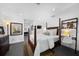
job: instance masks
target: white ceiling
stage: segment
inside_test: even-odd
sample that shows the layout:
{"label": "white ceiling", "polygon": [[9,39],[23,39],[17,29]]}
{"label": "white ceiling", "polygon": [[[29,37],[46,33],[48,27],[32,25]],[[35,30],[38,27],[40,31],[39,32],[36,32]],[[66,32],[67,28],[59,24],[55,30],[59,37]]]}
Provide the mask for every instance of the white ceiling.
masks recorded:
{"label": "white ceiling", "polygon": [[[16,20],[22,19],[26,21],[24,21],[25,29],[26,30],[27,30],[27,26],[31,25],[32,24],[36,24],[34,25],[42,23],[43,25],[45,21],[46,23],[47,21],[51,22],[51,20],[55,20],[56,21],[55,19],[51,19],[54,17],[50,17],[54,15],[57,16],[61,14],[61,13],[65,13],[65,10],[67,10],[66,13],[68,10],[68,8],[70,8],[74,6],[75,5],[79,6],[76,4],[78,3],[42,3],[39,5],[38,5],[35,3],[0,3],[0,14],[0,19],[4,19],[5,18],[1,18],[2,16],[5,17],[4,16],[12,19],[18,19]],[[55,8],[55,11],[52,11],[53,8]],[[56,22],[52,22],[55,24],[56,24]]]}
{"label": "white ceiling", "polygon": [[[1,4],[0,2],[0,13],[8,16],[19,16],[24,18],[25,19],[37,19],[38,17],[38,19],[42,17],[44,18],[54,15],[52,14],[57,14],[63,12],[61,11],[65,10],[75,4],[69,3],[42,3],[39,5],[38,5],[35,3],[3,3]],[[56,9],[53,13],[52,9],[55,8]]]}

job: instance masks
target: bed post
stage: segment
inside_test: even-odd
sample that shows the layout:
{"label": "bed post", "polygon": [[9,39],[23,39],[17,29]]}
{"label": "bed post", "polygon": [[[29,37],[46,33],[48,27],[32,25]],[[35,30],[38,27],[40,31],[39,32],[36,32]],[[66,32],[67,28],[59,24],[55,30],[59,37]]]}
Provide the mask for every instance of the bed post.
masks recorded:
{"label": "bed post", "polygon": [[28,44],[30,41],[30,29],[28,27]]}
{"label": "bed post", "polygon": [[75,48],[75,54],[77,54],[77,40],[78,28],[78,18],[76,18],[76,37]]}
{"label": "bed post", "polygon": [[61,18],[59,18],[59,34],[58,32],[59,36],[59,40],[61,46]]}
{"label": "bed post", "polygon": [[37,33],[36,35],[36,25],[34,28],[34,49],[33,53],[35,51],[36,45],[37,44],[36,37]]}

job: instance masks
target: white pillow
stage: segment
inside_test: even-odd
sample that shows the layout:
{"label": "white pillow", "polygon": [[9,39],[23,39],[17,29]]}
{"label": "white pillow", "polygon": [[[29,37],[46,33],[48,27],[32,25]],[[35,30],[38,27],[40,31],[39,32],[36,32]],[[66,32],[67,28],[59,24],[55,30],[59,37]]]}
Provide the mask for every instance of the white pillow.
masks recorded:
{"label": "white pillow", "polygon": [[51,34],[49,35],[56,35],[57,33],[57,29],[52,29],[50,30],[47,31]]}
{"label": "white pillow", "polygon": [[46,30],[47,31],[43,31],[43,34],[46,35],[50,35],[50,33]]}

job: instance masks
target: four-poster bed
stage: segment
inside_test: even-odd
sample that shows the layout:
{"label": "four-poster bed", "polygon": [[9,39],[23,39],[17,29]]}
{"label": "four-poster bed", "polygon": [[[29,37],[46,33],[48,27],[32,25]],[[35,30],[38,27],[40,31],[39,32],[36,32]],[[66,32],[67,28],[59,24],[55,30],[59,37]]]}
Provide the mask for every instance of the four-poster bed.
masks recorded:
{"label": "four-poster bed", "polygon": [[[61,18],[59,18],[59,26],[56,27],[47,27],[47,23],[46,23],[46,30],[51,30],[51,29],[53,30],[56,29],[57,31],[56,31],[56,35],[50,35],[47,33],[44,35],[44,34],[38,35],[38,29],[37,29],[37,26],[34,26],[34,29],[32,35],[30,34],[30,29],[28,29],[28,42],[29,43],[34,55],[40,55],[40,53],[46,51],[47,49],[50,49],[52,51],[51,49],[57,46],[55,46],[56,42],[60,46],[63,45],[62,42],[64,42],[68,44],[68,43],[71,44],[71,42],[68,41],[72,41],[72,40],[75,41],[75,48],[74,49],[75,49],[75,53],[77,53],[77,33],[78,33],[78,18],[72,18],[73,19],[61,20]],[[39,26],[41,28],[41,26]],[[40,33],[41,31],[39,31]],[[75,34],[73,32],[75,32]],[[65,39],[67,39],[66,41]],[[56,41],[54,41],[55,39]],[[74,30],[76,30],[74,31]],[[68,37],[66,38],[66,37]],[[42,30],[43,31],[43,30]],[[52,32],[53,33],[53,32]],[[71,32],[71,33],[70,33]],[[69,39],[70,39],[70,40]],[[39,51],[39,52],[38,52]]]}
{"label": "four-poster bed", "polygon": [[[59,19],[59,35],[60,43],[62,46],[62,42],[67,43],[67,44],[70,43],[71,44],[72,43],[72,45],[74,40],[75,44],[74,42],[75,46],[73,49],[75,49],[75,55],[77,52],[77,41],[78,29],[78,18],[73,18],[71,19],[63,20]],[[63,32],[64,29],[64,34]],[[63,37],[64,37],[64,38],[63,39]],[[70,41],[70,42],[69,43],[69,41]],[[73,42],[71,42],[71,41],[72,41]]]}
{"label": "four-poster bed", "polygon": [[[35,26],[34,25],[34,29],[33,33],[34,31],[33,35],[30,35],[30,30],[28,29],[29,34],[28,37],[28,41],[35,56],[36,55],[40,55],[40,53],[45,51],[49,49],[53,52],[51,49],[54,48],[54,43],[59,40],[59,38],[58,33],[58,27],[50,27],[46,28],[46,30],[55,29],[57,30],[56,32],[57,32],[56,34],[58,35],[47,35],[49,34],[44,35],[43,33],[39,34],[38,31],[37,27]],[[40,32],[41,32],[41,31],[40,30]],[[54,41],[54,39],[55,39],[55,40]],[[37,52],[38,51],[40,52]]]}

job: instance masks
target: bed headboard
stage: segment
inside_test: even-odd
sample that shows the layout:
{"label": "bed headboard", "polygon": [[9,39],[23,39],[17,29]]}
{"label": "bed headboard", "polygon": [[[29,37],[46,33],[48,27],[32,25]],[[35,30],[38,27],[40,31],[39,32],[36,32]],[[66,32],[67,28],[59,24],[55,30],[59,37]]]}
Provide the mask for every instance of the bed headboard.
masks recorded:
{"label": "bed headboard", "polygon": [[45,29],[50,30],[56,29],[56,35],[59,35],[59,30],[58,26],[56,27],[48,27]]}

